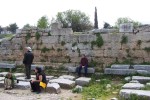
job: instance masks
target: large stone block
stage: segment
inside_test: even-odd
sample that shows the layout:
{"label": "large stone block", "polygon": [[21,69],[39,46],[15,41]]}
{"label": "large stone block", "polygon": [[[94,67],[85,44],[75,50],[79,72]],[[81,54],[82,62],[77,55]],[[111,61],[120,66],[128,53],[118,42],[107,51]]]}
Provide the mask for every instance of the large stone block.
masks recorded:
{"label": "large stone block", "polygon": [[52,43],[58,43],[58,38],[60,37],[56,36],[48,36],[44,37],[43,35],[42,39],[42,43],[46,43],[44,44],[49,43],[47,44]]}
{"label": "large stone block", "polygon": [[46,91],[49,93],[57,93],[55,94],[61,93],[61,89],[59,84],[57,83],[50,83],[52,84],[48,83],[47,86]]}
{"label": "large stone block", "polygon": [[[68,72],[73,73],[75,73],[77,69],[77,67],[68,67]],[[93,68],[88,68],[87,71],[87,73],[95,73],[95,69]],[[81,73],[84,73],[84,69],[83,70],[82,68]]]}
{"label": "large stone block", "polygon": [[91,43],[86,44],[82,43],[78,43],[80,44],[77,44],[77,47],[81,50],[90,50],[91,48]]}
{"label": "large stone block", "polygon": [[138,76],[132,76],[132,80],[136,80],[140,82],[141,83],[145,83],[150,81],[150,77]]}
{"label": "large stone block", "polygon": [[14,73],[15,77],[24,77],[26,75],[23,73]]}
{"label": "large stone block", "polygon": [[135,95],[142,97],[140,96],[147,97],[147,99],[145,100],[149,100],[150,98],[150,91],[144,90],[139,90],[127,89],[123,89],[119,91],[121,92],[119,94],[121,99],[122,98],[122,100],[125,100],[123,98],[128,99],[129,99],[131,94],[137,94]]}
{"label": "large stone block", "polygon": [[104,50],[92,50],[93,54],[93,55],[90,56],[97,57],[103,57],[104,55]]}
{"label": "large stone block", "polygon": [[91,78],[83,77],[81,77],[75,80],[75,81],[77,85],[83,86],[88,85],[91,80]]}
{"label": "large stone block", "polygon": [[20,83],[15,84],[15,88],[19,88],[20,90],[20,88],[23,89],[29,89],[30,87],[30,82],[20,81],[18,82]]}
{"label": "large stone block", "polygon": [[136,70],[132,69],[117,69],[105,68],[104,72],[105,74],[109,74],[122,75],[126,75],[135,74],[136,72]]}
{"label": "large stone block", "polygon": [[11,40],[12,44],[22,44],[22,39],[20,38],[14,38]]}
{"label": "large stone block", "polygon": [[75,81],[73,81],[66,79],[53,79],[48,82],[50,83],[58,83],[59,84],[61,88],[66,88],[64,89],[73,88],[75,85]]}
{"label": "large stone block", "polygon": [[150,70],[150,65],[133,65],[134,69],[137,70]]}
{"label": "large stone block", "polygon": [[113,69],[129,69],[130,65],[118,65],[114,64],[110,67]]}
{"label": "large stone block", "polygon": [[96,35],[86,34],[80,34],[79,37],[79,41],[80,43],[87,42],[91,42],[96,40]]}
{"label": "large stone block", "polygon": [[63,75],[58,78],[62,79],[66,79],[73,80],[76,78],[74,76],[68,75]]}
{"label": "large stone block", "polygon": [[138,90],[144,88],[146,86],[144,84],[138,83],[127,83],[123,85],[122,88],[125,89],[134,89]]}

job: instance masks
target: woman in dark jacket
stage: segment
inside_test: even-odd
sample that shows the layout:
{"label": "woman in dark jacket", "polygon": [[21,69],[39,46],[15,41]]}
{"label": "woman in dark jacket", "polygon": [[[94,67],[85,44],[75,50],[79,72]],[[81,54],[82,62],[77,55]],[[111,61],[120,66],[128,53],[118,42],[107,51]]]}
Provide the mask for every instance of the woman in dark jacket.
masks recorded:
{"label": "woman in dark jacket", "polygon": [[41,91],[40,87],[41,87],[45,88],[46,86],[46,75],[43,73],[41,68],[37,67],[35,69],[36,76],[36,80],[32,80],[30,81],[32,92],[35,92],[40,93]]}

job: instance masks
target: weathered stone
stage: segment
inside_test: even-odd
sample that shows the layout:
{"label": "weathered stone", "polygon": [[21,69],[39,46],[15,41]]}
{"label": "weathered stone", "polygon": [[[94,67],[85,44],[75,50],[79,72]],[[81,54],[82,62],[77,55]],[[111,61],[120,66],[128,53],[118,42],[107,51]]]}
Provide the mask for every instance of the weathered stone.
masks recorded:
{"label": "weathered stone", "polygon": [[43,71],[45,67],[44,65],[31,65],[31,70],[33,70],[37,67],[41,68]]}
{"label": "weathered stone", "polygon": [[124,80],[127,82],[128,82],[132,79],[131,78],[129,75],[127,78],[126,76]]}
{"label": "weathered stone", "polygon": [[92,56],[97,57],[103,57],[104,55],[104,50],[92,50],[93,54]]}
{"label": "weathered stone", "polygon": [[26,89],[30,88],[30,82],[19,81],[19,83],[15,84],[16,89],[17,88]]}
{"label": "weathered stone", "polygon": [[130,65],[118,65],[114,64],[110,67],[113,69],[129,69]]}
{"label": "weathered stone", "polygon": [[137,73],[141,75],[146,75],[150,74],[150,72],[146,70],[137,70]]}
{"label": "weathered stone", "polygon": [[150,81],[150,77],[138,76],[132,76],[132,80],[136,80],[140,82],[141,83],[145,83]]}
{"label": "weathered stone", "polygon": [[48,83],[47,86],[46,91],[49,93],[57,93],[57,94],[61,92],[61,89],[59,84],[57,83],[50,83],[52,84]]}
{"label": "weathered stone", "polygon": [[125,85],[121,87],[124,89],[138,89],[136,90],[141,89],[145,87],[144,84],[136,83],[125,83],[127,84],[123,84]]}
{"label": "weathered stone", "polygon": [[146,100],[149,100],[150,98],[150,91],[144,90],[139,90],[127,89],[124,89],[120,90],[120,94],[119,92],[120,98],[125,98],[127,98],[125,99],[130,98],[131,93],[132,94],[136,94],[138,96],[148,97],[148,99]]}
{"label": "weathered stone", "polygon": [[45,43],[43,44],[48,43],[58,43],[58,36],[44,36],[46,37],[42,37],[42,43]]}
{"label": "weathered stone", "polygon": [[74,80],[76,78],[74,76],[68,75],[63,75],[58,78],[65,79]]}
{"label": "weathered stone", "polygon": [[7,76],[5,75],[9,72],[2,72],[1,71],[0,76]]}
{"label": "weathered stone", "polygon": [[105,68],[104,73],[107,74],[111,74],[122,75],[126,75],[135,74],[136,72],[136,70],[132,69],[117,69]]}
{"label": "weathered stone", "polygon": [[86,44],[82,43],[78,43],[80,44],[77,44],[77,47],[81,50],[90,50],[91,48],[91,44],[90,43]]}
{"label": "weathered stone", "polygon": [[[68,72],[73,73],[75,73],[77,68],[78,67],[68,67]],[[87,71],[87,73],[95,73],[95,69],[93,68],[88,68]],[[83,70],[82,68],[81,73],[84,73],[84,69]]]}
{"label": "weathered stone", "polygon": [[136,80],[132,80],[128,83],[138,83],[140,82]]}
{"label": "weathered stone", "polygon": [[137,70],[150,70],[150,65],[133,65],[134,69]]}
{"label": "weathered stone", "polygon": [[83,77],[79,77],[81,78],[78,78],[75,80],[76,84],[81,86],[88,85],[91,80],[91,78]]}
{"label": "weathered stone", "polygon": [[0,77],[0,81],[4,81],[5,77]]}
{"label": "weathered stone", "polygon": [[146,83],[146,86],[150,86],[150,83]]}
{"label": "weathered stone", "polygon": [[24,77],[26,75],[23,73],[14,73],[15,77]]}
{"label": "weathered stone", "polygon": [[58,83],[59,84],[61,88],[66,88],[64,89],[69,88],[73,88],[75,85],[75,81],[73,81],[66,79],[53,79],[48,82],[53,83]]}

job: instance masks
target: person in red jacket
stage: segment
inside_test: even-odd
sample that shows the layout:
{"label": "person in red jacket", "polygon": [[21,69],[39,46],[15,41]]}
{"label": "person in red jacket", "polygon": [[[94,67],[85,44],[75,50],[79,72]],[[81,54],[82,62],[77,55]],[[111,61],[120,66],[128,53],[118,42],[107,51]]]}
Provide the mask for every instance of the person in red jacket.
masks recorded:
{"label": "person in red jacket", "polygon": [[80,64],[78,71],[78,75],[80,78],[81,75],[81,71],[83,67],[84,69],[84,76],[87,76],[87,70],[88,64],[88,60],[85,55],[86,54],[83,54],[81,59]]}

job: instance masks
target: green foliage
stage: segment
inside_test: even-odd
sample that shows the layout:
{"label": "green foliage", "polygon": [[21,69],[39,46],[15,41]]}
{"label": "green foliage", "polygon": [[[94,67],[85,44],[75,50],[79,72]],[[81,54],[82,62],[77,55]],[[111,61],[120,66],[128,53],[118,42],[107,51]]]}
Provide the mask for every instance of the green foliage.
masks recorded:
{"label": "green foliage", "polygon": [[16,33],[16,29],[18,29],[18,27],[16,23],[12,23],[14,24],[10,24],[8,28],[7,26],[7,30],[11,31],[12,33]]}
{"label": "green foliage", "polygon": [[142,41],[140,40],[137,41],[137,46],[140,46],[142,43]]}
{"label": "green foliage", "polygon": [[101,37],[100,33],[96,33],[97,38],[96,41],[92,41],[91,43],[91,47],[93,50],[93,46],[96,45],[98,46],[96,47],[101,47],[104,43],[102,36]]}
{"label": "green foliage", "polygon": [[48,51],[50,51],[50,49],[45,47],[41,49],[41,52],[44,53]]}
{"label": "green foliage", "polygon": [[81,88],[75,88],[71,91],[74,93],[81,93],[82,92]]}
{"label": "green foliage", "polygon": [[79,58],[81,55],[81,53],[79,48],[77,48]]}
{"label": "green foliage", "polygon": [[58,12],[56,16],[56,21],[58,21],[62,23],[63,23],[63,27],[66,28],[72,27],[70,28],[72,28],[74,32],[81,32],[83,31],[92,29],[92,25],[90,21],[89,16],[88,17],[85,13],[78,10],[68,10],[64,12]]}
{"label": "green foliage", "polygon": [[125,17],[121,18],[118,18],[115,24],[115,27],[119,28],[120,24],[127,23],[133,23],[133,27],[136,28],[141,25],[141,23],[137,21],[135,21],[129,18]]}
{"label": "green foliage", "polygon": [[95,6],[95,13],[94,24],[94,28],[97,29],[98,29],[98,23],[97,12],[97,8]]}
{"label": "green foliage", "polygon": [[107,29],[111,27],[109,23],[105,22],[103,28]]}
{"label": "green foliage", "polygon": [[41,36],[39,32],[36,32],[35,36],[37,41],[38,40],[39,40]]}
{"label": "green foliage", "polygon": [[91,62],[89,62],[88,66],[91,67],[96,67],[97,66],[97,62],[92,59],[91,58]]}
{"label": "green foliage", "polygon": [[91,41],[91,47],[93,50],[93,46],[96,45],[96,41]]}
{"label": "green foliage", "polygon": [[37,23],[37,27],[42,28],[47,28],[49,26],[48,19],[46,16],[42,16],[38,21]]}
{"label": "green foliage", "polygon": [[146,47],[143,49],[147,52],[150,52],[150,47]]}
{"label": "green foliage", "polygon": [[75,43],[72,43],[72,47],[76,46],[77,44],[77,42],[73,42]]}
{"label": "green foliage", "polygon": [[64,46],[66,43],[63,41],[61,41],[61,46]]}
{"label": "green foliage", "polygon": [[44,59],[39,60],[42,62],[46,62],[46,60]]}
{"label": "green foliage", "polygon": [[13,36],[13,34],[0,34],[0,39],[5,38],[12,38]]}
{"label": "green foliage", "polygon": [[25,38],[27,44],[27,41],[31,38],[31,34],[29,33],[28,32]]}
{"label": "green foliage", "polygon": [[87,42],[83,42],[84,45],[86,45],[90,42],[85,41]]}
{"label": "green foliage", "polygon": [[30,28],[31,27],[30,24],[27,24],[22,27],[24,28]]}
{"label": "green foliage", "polygon": [[120,43],[122,44],[126,44],[128,41],[128,37],[124,35],[123,35]]}
{"label": "green foliage", "polygon": [[59,52],[63,50],[61,48],[57,48],[57,52]]}
{"label": "green foliage", "polygon": [[144,63],[140,63],[143,65],[150,65],[150,62],[142,62]]}
{"label": "green foliage", "polygon": [[136,95],[138,94],[130,94],[129,98],[121,97],[120,100],[149,100],[149,97],[139,95],[141,96]]}
{"label": "green foliage", "polygon": [[51,34],[52,33],[48,32],[48,36],[51,36]]}

